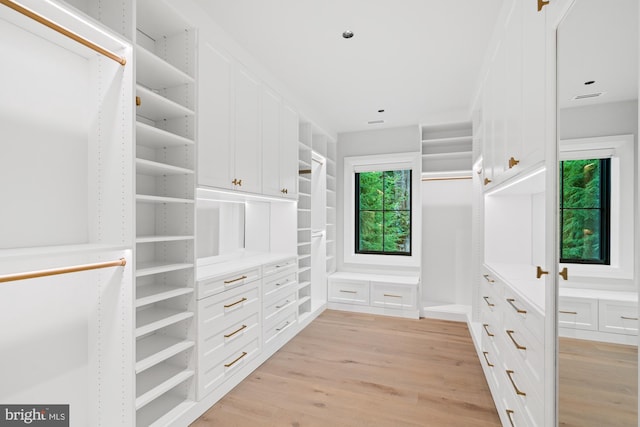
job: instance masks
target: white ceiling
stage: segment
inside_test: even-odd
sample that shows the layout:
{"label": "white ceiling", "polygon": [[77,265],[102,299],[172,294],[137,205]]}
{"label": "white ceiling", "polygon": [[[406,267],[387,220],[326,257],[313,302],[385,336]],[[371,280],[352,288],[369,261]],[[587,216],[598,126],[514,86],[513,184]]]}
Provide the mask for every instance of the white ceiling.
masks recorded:
{"label": "white ceiling", "polygon": [[[196,0],[224,30],[308,105],[323,113],[332,131],[341,132],[435,122],[447,117],[465,117],[468,112],[485,51],[503,0],[205,0]],[[347,40],[340,35],[346,30],[352,30],[356,36]],[[368,125],[368,121],[385,120],[384,125]]]}
{"label": "white ceiling", "polygon": [[[638,0],[617,0],[606,4],[599,0],[578,0],[560,25],[558,32],[558,99],[561,108],[570,108],[595,104],[638,99]],[[577,95],[593,94],[591,93],[604,92],[600,97],[577,100],[571,100]],[[586,81],[595,81],[594,85],[584,85]]]}

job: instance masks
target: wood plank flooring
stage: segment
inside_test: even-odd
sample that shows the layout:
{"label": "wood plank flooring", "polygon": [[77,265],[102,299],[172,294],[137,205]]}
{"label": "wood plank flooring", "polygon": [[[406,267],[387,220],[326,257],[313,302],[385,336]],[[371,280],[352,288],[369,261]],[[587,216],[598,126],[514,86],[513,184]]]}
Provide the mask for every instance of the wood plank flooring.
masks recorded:
{"label": "wood plank flooring", "polygon": [[417,427],[464,427],[501,426],[466,325],[462,323],[427,319],[413,320],[327,310],[312,323],[195,422],[192,427],[220,426],[229,427],[287,426],[298,427],[388,426]]}
{"label": "wood plank flooring", "polygon": [[560,338],[559,351],[559,425],[569,427],[600,427],[605,426],[628,427],[638,427],[637,405],[638,387],[637,347],[567,338]]}

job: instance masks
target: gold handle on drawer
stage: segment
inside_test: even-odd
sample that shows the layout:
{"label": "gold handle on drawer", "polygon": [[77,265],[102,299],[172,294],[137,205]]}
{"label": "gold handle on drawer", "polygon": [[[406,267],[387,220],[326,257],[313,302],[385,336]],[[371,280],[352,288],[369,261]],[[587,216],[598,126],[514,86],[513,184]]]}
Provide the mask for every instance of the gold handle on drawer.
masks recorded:
{"label": "gold handle on drawer", "polygon": [[489,307],[493,307],[496,305],[493,303],[489,302],[489,296],[483,296],[483,298]]}
{"label": "gold handle on drawer", "polygon": [[290,303],[289,299],[288,301],[287,299],[284,304],[279,306],[275,306],[276,309],[279,309],[286,306],[286,305]]}
{"label": "gold handle on drawer", "polygon": [[284,329],[287,325],[289,325],[290,322],[288,321],[286,321],[284,325],[282,327],[278,328],[276,328],[276,331],[280,331]]}
{"label": "gold handle on drawer", "polygon": [[244,297],[243,298],[231,304],[225,305],[224,304],[224,308],[228,308],[232,307],[236,305],[244,302],[248,300],[246,299],[248,298]]}
{"label": "gold handle on drawer", "polygon": [[538,12],[540,12],[544,6],[545,6],[549,4],[549,0],[538,0]]}
{"label": "gold handle on drawer", "polygon": [[513,387],[517,395],[526,396],[526,393],[519,390],[514,381],[512,376],[515,372],[512,370],[506,370],[506,372]]}
{"label": "gold handle on drawer", "polygon": [[548,271],[544,271],[541,267],[542,266],[537,266],[536,269],[536,278],[539,279],[544,275],[549,274],[549,272]]}
{"label": "gold handle on drawer", "polygon": [[638,317],[634,317],[620,316],[621,319],[626,320],[632,320],[637,321],[638,319]]}
{"label": "gold handle on drawer", "polygon": [[402,298],[402,296],[401,295],[387,294],[386,293],[382,295],[385,297]]}
{"label": "gold handle on drawer", "polygon": [[489,337],[494,337],[494,333],[493,335],[491,332],[489,332],[488,328],[489,324],[483,324],[483,327],[485,331]]}
{"label": "gold handle on drawer", "polygon": [[243,276],[239,277],[238,278],[226,281],[224,281],[224,284],[230,284],[247,278],[246,274],[245,276],[244,274]]}
{"label": "gold handle on drawer", "polygon": [[509,170],[520,163],[520,161],[516,159],[513,156],[509,158],[508,162]]}
{"label": "gold handle on drawer", "polygon": [[518,343],[514,338],[513,335],[515,332],[514,330],[506,330],[506,332],[509,337],[515,346],[518,350],[526,350],[526,346],[523,346]]}
{"label": "gold handle on drawer", "polygon": [[356,291],[346,290],[341,290],[343,289],[339,290],[339,292],[344,293],[357,294],[357,292]]}
{"label": "gold handle on drawer", "polygon": [[233,336],[238,333],[247,328],[247,326],[243,324],[240,328],[233,332],[229,334],[225,334],[224,337],[225,338],[229,338]]}
{"label": "gold handle on drawer", "polygon": [[483,350],[483,354],[486,362],[489,367],[494,367],[494,364],[490,363],[488,359],[488,352],[484,351]]}
{"label": "gold handle on drawer", "polygon": [[559,310],[559,313],[562,314],[566,314],[577,315],[578,313],[574,311],[567,311]]}
{"label": "gold handle on drawer", "polygon": [[243,358],[249,353],[246,352],[242,352],[242,354],[237,358],[231,362],[227,364],[223,365],[228,368],[232,366]]}
{"label": "gold handle on drawer", "polygon": [[515,300],[514,298],[509,298],[505,300],[513,307],[516,312],[522,314],[526,314],[527,312],[526,310],[522,309],[521,309],[514,304]]}
{"label": "gold handle on drawer", "polygon": [[490,278],[490,275],[486,274],[483,275],[483,277],[488,281],[486,282],[493,283],[495,282],[495,280]]}
{"label": "gold handle on drawer", "polygon": [[506,409],[506,413],[510,423],[511,427],[515,427],[515,425],[512,416],[514,413],[514,411],[510,409]]}
{"label": "gold handle on drawer", "polygon": [[568,279],[568,271],[567,267],[564,267],[559,273],[559,274],[566,282]]}

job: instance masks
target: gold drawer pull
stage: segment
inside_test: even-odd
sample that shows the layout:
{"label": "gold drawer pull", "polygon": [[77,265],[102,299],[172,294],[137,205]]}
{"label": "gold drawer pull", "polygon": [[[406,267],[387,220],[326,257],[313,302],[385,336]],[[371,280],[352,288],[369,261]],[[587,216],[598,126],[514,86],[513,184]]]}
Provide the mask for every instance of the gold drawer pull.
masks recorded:
{"label": "gold drawer pull", "polygon": [[229,338],[233,336],[238,333],[247,328],[247,326],[243,324],[240,328],[233,332],[229,334],[225,334],[224,336],[225,338]]}
{"label": "gold drawer pull", "polygon": [[276,309],[279,309],[286,306],[286,305],[290,303],[289,299],[288,301],[287,299],[284,304],[279,306],[275,306]]}
{"label": "gold drawer pull", "polygon": [[288,325],[289,325],[290,322],[288,321],[286,321],[284,325],[282,327],[278,328],[276,328],[276,332],[277,330],[278,332],[282,330]]}
{"label": "gold drawer pull", "polygon": [[544,6],[545,6],[549,4],[549,0],[538,0],[538,12],[540,12]]}
{"label": "gold drawer pull", "polygon": [[490,278],[490,275],[486,274],[483,275],[483,277],[488,281],[486,282],[493,283],[495,282],[495,280]]}
{"label": "gold drawer pull", "polygon": [[483,324],[483,327],[485,331],[489,337],[494,337],[494,333],[493,335],[491,332],[489,332],[488,328],[489,324]]}
{"label": "gold drawer pull", "polygon": [[248,298],[244,297],[243,298],[231,304],[225,305],[224,304],[224,308],[228,308],[232,307],[236,305],[244,302],[248,300],[246,299]]}
{"label": "gold drawer pull", "polygon": [[483,298],[489,307],[493,307],[496,305],[494,304],[489,302],[489,296],[483,296]]}
{"label": "gold drawer pull", "polygon": [[242,354],[237,358],[231,362],[227,364],[223,365],[228,368],[232,366],[243,358],[249,353],[245,352],[242,352]]}
{"label": "gold drawer pull", "polygon": [[488,178],[484,178],[484,184],[485,186],[492,182],[492,180]]}
{"label": "gold drawer pull", "polygon": [[526,314],[527,312],[526,310],[518,308],[515,304],[514,305],[515,299],[513,298],[509,298],[505,300],[513,307],[516,312],[522,314]]}
{"label": "gold drawer pull", "polygon": [[341,290],[343,289],[339,290],[339,292],[344,293],[357,294],[357,292],[356,291],[346,290]]}
{"label": "gold drawer pull", "polygon": [[560,310],[559,313],[564,314],[566,314],[577,315],[578,313],[574,311],[566,311]]}
{"label": "gold drawer pull", "polygon": [[135,104],[136,106],[140,106],[141,104],[141,98],[138,96],[136,96],[135,99]]}
{"label": "gold drawer pull", "polygon": [[513,421],[512,415],[514,414],[514,411],[510,409],[506,409],[506,413],[510,423],[511,427],[515,427],[515,425]]}
{"label": "gold drawer pull", "polygon": [[402,298],[402,296],[400,295],[388,294],[384,294],[384,297]]}
{"label": "gold drawer pull", "polygon": [[517,395],[524,396],[526,396],[526,393],[519,390],[514,381],[512,376],[515,372],[512,370],[506,370],[506,372],[513,387]]}
{"label": "gold drawer pull", "polygon": [[509,336],[515,346],[518,350],[526,350],[526,346],[523,346],[518,343],[514,338],[513,335],[515,332],[514,330],[506,330],[507,335]]}
{"label": "gold drawer pull", "polygon": [[637,321],[638,319],[638,317],[634,317],[620,316],[621,319],[626,320],[632,320]]}
{"label": "gold drawer pull", "polygon": [[224,281],[224,284],[228,284],[236,282],[248,278],[246,277],[248,276],[244,275],[240,277],[238,277],[238,278],[226,281]]}
{"label": "gold drawer pull", "polygon": [[539,279],[544,275],[549,274],[549,272],[542,269],[541,266],[537,266],[536,269],[536,278]]}
{"label": "gold drawer pull", "polygon": [[514,167],[520,163],[520,161],[516,159],[513,156],[509,158],[508,163],[509,169],[510,169]]}
{"label": "gold drawer pull", "polygon": [[559,274],[563,279],[563,280],[567,281],[568,279],[568,271],[567,267],[564,267],[559,273]]}
{"label": "gold drawer pull", "polygon": [[483,354],[486,362],[489,367],[494,367],[494,364],[490,363],[487,356],[488,356],[488,352],[484,351],[483,350]]}

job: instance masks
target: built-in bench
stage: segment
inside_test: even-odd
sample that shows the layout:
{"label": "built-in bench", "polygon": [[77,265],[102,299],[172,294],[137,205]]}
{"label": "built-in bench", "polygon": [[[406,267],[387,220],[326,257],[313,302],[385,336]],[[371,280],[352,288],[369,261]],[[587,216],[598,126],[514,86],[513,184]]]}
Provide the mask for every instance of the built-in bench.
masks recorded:
{"label": "built-in bench", "polygon": [[421,314],[418,305],[419,299],[419,286],[420,280],[419,276],[388,275],[354,272],[335,272],[328,277],[328,308],[333,309],[393,316],[418,319]]}

